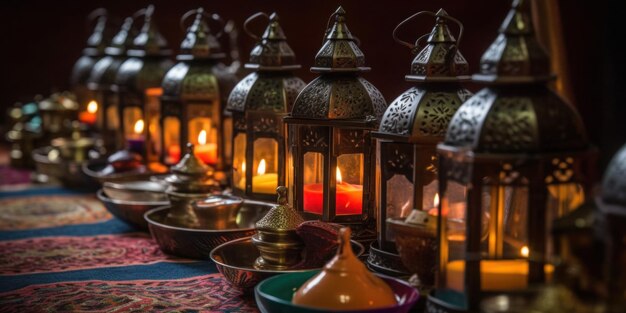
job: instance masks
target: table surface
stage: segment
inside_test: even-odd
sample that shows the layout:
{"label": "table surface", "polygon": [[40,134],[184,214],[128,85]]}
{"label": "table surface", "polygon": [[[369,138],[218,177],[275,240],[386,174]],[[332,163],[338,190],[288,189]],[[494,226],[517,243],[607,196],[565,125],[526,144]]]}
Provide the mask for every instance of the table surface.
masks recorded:
{"label": "table surface", "polygon": [[96,197],[94,192],[82,193],[55,186],[39,186],[28,183],[30,172],[17,170],[0,164],[0,312],[78,312],[82,311],[115,312],[143,312],[147,311],[188,312],[258,312],[253,297],[244,295],[230,286],[211,261],[197,261],[170,256],[163,253],[148,233],[139,231],[110,215]]}

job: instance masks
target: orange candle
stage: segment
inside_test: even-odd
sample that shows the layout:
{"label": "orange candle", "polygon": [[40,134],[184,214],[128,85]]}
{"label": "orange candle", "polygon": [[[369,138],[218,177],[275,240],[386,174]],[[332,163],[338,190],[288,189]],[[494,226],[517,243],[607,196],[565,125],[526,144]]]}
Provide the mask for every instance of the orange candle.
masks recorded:
{"label": "orange candle", "polygon": [[[343,182],[341,176],[341,171],[337,167],[336,174],[336,215],[347,215],[362,214],[362,206],[363,186]],[[311,184],[305,184],[303,197],[304,207],[304,211],[319,214],[321,215],[323,210],[323,184],[319,183],[315,183]]]}
{"label": "orange candle", "polygon": [[179,145],[173,145],[168,147],[167,152],[168,158],[165,163],[171,164],[179,162],[181,154],[181,150]]}
{"label": "orange candle", "polygon": [[206,143],[206,137],[207,135],[205,130],[201,130],[199,134],[198,139],[198,144],[194,150],[196,156],[201,159],[204,163],[208,164],[213,165],[217,164],[217,145],[214,143]]}
{"label": "orange candle", "polygon": [[87,106],[87,110],[79,113],[79,121],[87,124],[92,125],[96,123],[97,116],[96,113],[98,109],[98,105],[96,101],[94,100],[93,100],[89,102]]}

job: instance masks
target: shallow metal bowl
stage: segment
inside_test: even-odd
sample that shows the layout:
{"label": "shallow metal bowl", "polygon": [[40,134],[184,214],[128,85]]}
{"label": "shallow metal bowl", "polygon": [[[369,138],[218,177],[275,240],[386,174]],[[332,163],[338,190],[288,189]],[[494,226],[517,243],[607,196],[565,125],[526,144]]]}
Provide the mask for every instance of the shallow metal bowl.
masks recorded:
{"label": "shallow metal bowl", "polygon": [[205,216],[217,216],[207,208],[200,209],[195,211],[199,224],[192,228],[173,225],[167,221],[167,216],[171,206],[157,208],[146,213],[145,218],[149,225],[150,232],[162,250],[169,254],[196,259],[209,259],[211,250],[219,245],[229,241],[243,237],[250,236],[255,233],[254,224],[263,217],[275,204],[257,201],[244,200],[236,215],[235,222],[219,221],[212,220]]}
{"label": "shallow metal bowl", "polygon": [[165,192],[167,185],[156,181],[130,181],[128,182],[105,182],[103,185],[104,192],[111,198],[115,200],[150,202],[158,202],[169,201]]}
{"label": "shallow metal bowl", "polygon": [[[224,275],[231,285],[245,293],[250,293],[258,283],[267,278],[275,275],[298,272],[304,272],[316,269],[320,269],[320,267],[312,268],[297,268],[285,270],[272,270],[258,269],[254,267],[254,263],[260,255],[258,248],[252,243],[251,237],[246,237],[225,243],[215,248],[210,255],[220,273]],[[365,249],[361,244],[353,240],[351,241],[353,250],[356,256],[362,255]]]}
{"label": "shallow metal bowl", "polygon": [[106,182],[119,182],[140,181],[142,180],[149,181],[151,176],[159,174],[148,170],[145,167],[140,170],[136,170],[125,172],[115,173],[104,175],[100,172],[108,165],[106,160],[97,159],[99,160],[92,160],[82,164],[82,172],[94,180],[103,185]]}
{"label": "shallow metal bowl", "polygon": [[48,156],[49,153],[53,148],[49,146],[35,149],[31,154],[36,166],[37,173],[45,175],[60,182],[67,187],[76,188],[83,188],[87,189],[95,187],[90,178],[81,172],[81,166],[86,163],[63,160],[60,157],[55,160],[50,160]]}
{"label": "shallow metal bowl", "polygon": [[127,223],[142,230],[148,231],[148,225],[143,215],[148,211],[163,206],[169,205],[169,201],[132,201],[112,199],[101,189],[97,193],[97,197],[102,201],[108,211],[113,215]]}

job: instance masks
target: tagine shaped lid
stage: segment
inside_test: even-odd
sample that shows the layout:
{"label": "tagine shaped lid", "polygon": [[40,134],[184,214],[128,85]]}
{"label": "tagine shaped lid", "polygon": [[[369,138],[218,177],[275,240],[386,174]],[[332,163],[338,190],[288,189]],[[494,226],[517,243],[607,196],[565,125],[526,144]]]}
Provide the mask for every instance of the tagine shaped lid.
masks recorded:
{"label": "tagine shaped lid", "polygon": [[304,283],[294,294],[292,302],[297,305],[334,310],[352,310],[371,309],[396,306],[397,302],[393,290],[380,278],[372,274],[354,254],[352,250],[350,241],[351,229],[346,227],[340,230],[339,239],[340,243],[335,257],[324,266],[323,270]]}
{"label": "tagine shaped lid", "polygon": [[264,231],[282,232],[291,231],[295,231],[296,227],[301,224],[304,220],[299,213],[294,210],[293,207],[288,204],[287,189],[284,185],[277,188],[278,198],[278,205],[270,210],[261,220],[257,221],[255,225],[257,230]]}
{"label": "tagine shaped lid", "polygon": [[207,165],[194,154],[194,145],[188,142],[186,149],[186,153],[180,161],[180,162],[170,168],[173,174],[165,178],[165,181],[171,185],[169,190],[174,192],[195,193],[202,193],[211,191],[219,188],[219,184],[213,177],[213,169]]}
{"label": "tagine shaped lid", "polygon": [[301,68],[301,66],[297,64],[295,54],[289,45],[283,30],[279,22],[279,17],[275,12],[268,16],[269,21],[269,23],[261,37],[255,35],[247,29],[247,24],[260,16],[267,16],[264,12],[260,12],[248,18],[243,27],[249,35],[258,41],[250,53],[249,63],[245,64],[245,68],[264,71],[288,71]]}

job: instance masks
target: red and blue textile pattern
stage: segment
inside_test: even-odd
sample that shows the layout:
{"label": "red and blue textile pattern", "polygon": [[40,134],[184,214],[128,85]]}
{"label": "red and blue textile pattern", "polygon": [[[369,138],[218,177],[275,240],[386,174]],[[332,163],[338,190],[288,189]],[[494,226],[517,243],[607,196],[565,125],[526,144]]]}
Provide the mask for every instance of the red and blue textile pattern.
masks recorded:
{"label": "red and blue textile pattern", "polygon": [[98,201],[94,200],[93,193],[81,194],[58,188],[50,189],[32,189],[15,192],[0,192],[0,312],[154,312],[258,312],[253,299],[232,288],[210,261],[198,261],[178,258],[162,253],[149,234],[141,233],[117,219],[110,216]]}

